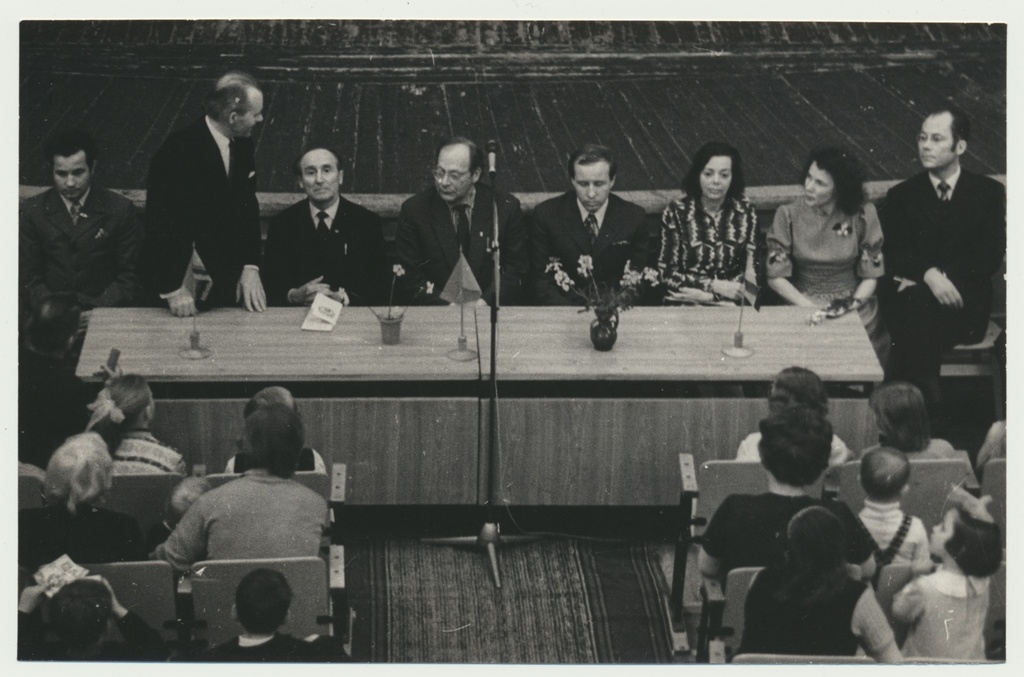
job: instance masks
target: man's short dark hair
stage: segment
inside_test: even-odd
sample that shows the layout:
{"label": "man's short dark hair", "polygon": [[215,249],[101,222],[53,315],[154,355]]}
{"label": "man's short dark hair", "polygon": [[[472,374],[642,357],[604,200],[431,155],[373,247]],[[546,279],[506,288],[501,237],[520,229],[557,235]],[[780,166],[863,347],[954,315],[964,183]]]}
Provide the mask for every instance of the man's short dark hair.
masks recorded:
{"label": "man's short dark hair", "polygon": [[460,145],[464,145],[469,149],[470,163],[470,172],[472,173],[478,170],[482,170],[485,160],[483,151],[475,142],[468,138],[463,136],[453,136],[447,138],[437,145],[434,156],[435,162],[443,149],[451,146]]}
{"label": "man's short dark hair", "polygon": [[62,354],[67,350],[70,340],[77,330],[80,322],[81,311],[73,295],[65,293],[58,293],[47,297],[34,309],[26,324],[26,338],[30,347],[38,351],[49,354]]}
{"label": "man's short dark hair", "polygon": [[248,444],[252,468],[263,468],[275,476],[289,478],[294,474],[300,453],[304,444],[304,429],[301,419],[296,411],[278,403],[272,403],[257,408],[245,418],[245,434]]}
{"label": "man's short dark hair", "polygon": [[205,114],[212,119],[221,122],[227,122],[231,113],[244,114],[249,110],[250,103],[250,92],[260,89],[253,85],[244,84],[238,81],[231,81],[230,83],[209,93],[203,103]]}
{"label": "man's short dark hair", "polygon": [[818,412],[803,406],[794,406],[771,414],[760,422],[761,439],[759,443],[759,449],[762,465],[777,481],[790,486],[804,486],[816,482],[827,467],[830,455],[833,432],[832,425]]}
{"label": "man's short dark hair", "polygon": [[235,609],[238,621],[249,634],[270,634],[276,632],[279,627],[284,624],[293,596],[292,590],[285,576],[276,570],[261,568],[250,572],[243,577],[236,589],[235,600]]}
{"label": "man's short dark hair", "polygon": [[1003,559],[1003,551],[1000,528],[994,523],[973,517],[958,506],[952,534],[945,544],[945,548],[965,575],[977,577],[988,577],[997,572]]}
{"label": "man's short dark hair", "polygon": [[886,502],[898,500],[903,489],[908,483],[911,472],[911,465],[905,454],[897,449],[889,447],[882,447],[869,452],[861,459],[860,470],[860,481],[865,492],[870,499],[881,502]]}
{"label": "man's short dark hair", "polygon": [[945,113],[949,113],[952,117],[951,128],[951,133],[953,138],[954,144],[960,140],[968,142],[971,134],[971,124],[969,118],[964,110],[952,103],[946,103],[932,108],[926,117],[931,117]]}
{"label": "man's short dark hair", "polygon": [[333,149],[326,145],[311,145],[301,152],[295,159],[292,166],[295,176],[301,178],[302,172],[301,162],[305,155],[315,150],[323,150],[332,154],[335,159],[336,169],[341,170],[340,163],[340,155]]}
{"label": "man's short dark hair", "polygon": [[91,171],[94,167],[98,152],[98,147],[95,139],[90,133],[78,128],[58,132],[50,136],[44,143],[43,152],[47,165],[53,166],[55,156],[69,157],[80,151],[84,151],[86,163]]}
{"label": "man's short dark hair", "polygon": [[617,163],[611,150],[605,146],[593,143],[587,143],[576,149],[569,157],[567,164],[567,172],[570,179],[575,178],[575,167],[577,164],[584,165],[588,165],[603,161],[609,163],[609,179],[615,179],[617,168]]}
{"label": "man's short dark hair", "polygon": [[110,593],[103,583],[96,580],[81,578],[66,584],[51,599],[49,608],[51,628],[70,650],[81,650],[92,646],[97,643],[105,631],[112,611],[112,601]]}

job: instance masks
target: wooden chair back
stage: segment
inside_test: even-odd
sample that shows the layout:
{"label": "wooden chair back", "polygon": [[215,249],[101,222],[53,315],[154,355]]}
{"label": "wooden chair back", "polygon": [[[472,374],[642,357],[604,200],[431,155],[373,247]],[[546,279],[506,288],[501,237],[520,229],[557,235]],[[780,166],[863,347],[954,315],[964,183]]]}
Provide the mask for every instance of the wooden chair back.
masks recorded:
{"label": "wooden chair back", "polygon": [[[140,617],[152,628],[159,631],[166,642],[175,642],[179,640],[176,605],[174,573],[170,565],[163,561],[145,561],[141,562],[123,562],[83,565],[90,573],[103,576],[110,584],[120,603]],[[119,632],[112,626],[108,631],[108,639],[122,641]]]}
{"label": "wooden chair back", "polygon": [[990,511],[1001,531],[1003,547],[1006,548],[1006,458],[995,458],[988,461],[984,466],[981,483],[980,492],[982,496],[989,495],[993,499],[989,507]]}
{"label": "wooden chair back", "polygon": [[19,474],[18,479],[18,509],[23,510],[43,507],[45,503],[43,495],[44,485],[44,481],[39,477],[32,475]]}
{"label": "wooden chair back", "polygon": [[167,500],[173,490],[185,476],[173,473],[142,473],[140,474],[113,474],[111,487],[104,504],[105,508],[130,515],[135,518],[144,536],[151,527],[162,520]]}

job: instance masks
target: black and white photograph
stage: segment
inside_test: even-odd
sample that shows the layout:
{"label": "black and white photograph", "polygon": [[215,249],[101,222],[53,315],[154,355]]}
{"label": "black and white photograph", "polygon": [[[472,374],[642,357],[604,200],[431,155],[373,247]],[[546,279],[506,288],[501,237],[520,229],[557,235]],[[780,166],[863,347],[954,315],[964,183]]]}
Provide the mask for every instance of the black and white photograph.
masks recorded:
{"label": "black and white photograph", "polygon": [[4,542],[17,549],[17,619],[4,654],[28,670],[43,662],[310,663],[546,666],[1008,664],[1007,426],[1013,395],[1007,220],[1019,211],[1007,194],[1011,56],[1009,7],[854,8],[824,12],[670,7],[644,0],[630,7],[430,6],[361,2],[300,18],[315,8],[261,7],[249,18],[185,9],[22,7],[5,20],[8,130],[17,127],[17,247],[8,228],[7,391],[7,441],[18,449],[17,520],[7,519]]}

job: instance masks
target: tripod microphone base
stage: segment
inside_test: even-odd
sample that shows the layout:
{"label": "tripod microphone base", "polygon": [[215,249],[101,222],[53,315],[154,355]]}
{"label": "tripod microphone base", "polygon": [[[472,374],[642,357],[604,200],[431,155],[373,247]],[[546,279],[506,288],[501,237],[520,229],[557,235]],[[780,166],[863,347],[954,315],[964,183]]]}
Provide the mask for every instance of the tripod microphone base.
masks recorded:
{"label": "tripod microphone base", "polygon": [[433,545],[439,545],[469,547],[483,547],[487,552],[495,587],[499,589],[502,587],[497,551],[500,544],[510,545],[533,542],[542,539],[540,536],[523,535],[501,536],[500,531],[500,525],[495,522],[488,522],[483,524],[478,536],[461,536],[442,538],[431,538],[421,539],[421,542]]}

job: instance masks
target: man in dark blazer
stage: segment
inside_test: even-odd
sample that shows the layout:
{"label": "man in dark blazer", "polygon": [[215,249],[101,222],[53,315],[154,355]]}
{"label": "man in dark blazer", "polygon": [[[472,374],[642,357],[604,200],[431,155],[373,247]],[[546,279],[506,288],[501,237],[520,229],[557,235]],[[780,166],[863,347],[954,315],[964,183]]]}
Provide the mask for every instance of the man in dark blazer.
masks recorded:
{"label": "man in dark blazer", "polygon": [[919,158],[926,171],[891,188],[880,212],[883,227],[886,276],[879,282],[879,295],[882,313],[892,339],[892,352],[885,379],[910,381],[921,389],[933,411],[939,400],[939,373],[943,354],[959,343],[980,341],[986,329],[992,301],[992,278],[1005,255],[1005,190],[999,182],[963,169],[959,163],[971,133],[968,117],[953,105],[936,110],[924,120],[918,139]]}
{"label": "man in dark blazer", "polygon": [[205,114],[188,127],[171,133],[151,161],[147,183],[147,237],[144,258],[154,291],[167,302],[172,314],[184,317],[195,313],[194,293],[182,284],[195,247],[212,281],[209,299],[212,306],[236,305],[240,300],[249,311],[263,311],[266,303],[259,272],[261,241],[252,130],[262,120],[263,96],[252,76],[238,72],[223,76],[204,102]]}
{"label": "man in dark blazer", "polygon": [[634,270],[641,271],[646,264],[649,234],[643,209],[611,193],[616,177],[616,163],[610,149],[596,144],[586,144],[572,153],[568,162],[567,171],[574,190],[539,204],[532,213],[531,242],[531,274],[536,301],[544,305],[583,305],[584,299],[572,290],[566,291],[556,284],[554,273],[546,270],[549,264],[558,261],[580,290],[590,283],[577,272],[580,257],[586,255],[592,258],[594,280],[617,289],[628,260]]}
{"label": "man in dark blazer", "polygon": [[137,211],[131,202],[122,196],[93,184],[98,146],[91,135],[78,129],[57,133],[43,144],[46,161],[51,168],[55,186],[24,202],[19,211],[19,273],[22,298],[27,310],[37,307],[46,296],[59,292],[73,293],[83,311],[99,306],[129,306],[142,294],[136,268],[143,241],[143,228]]}
{"label": "man in dark blazer", "polygon": [[390,269],[387,265],[381,219],[374,213],[341,197],[340,188],[343,178],[337,155],[324,148],[313,148],[301,156],[294,167],[299,186],[307,194],[307,199],[289,207],[273,218],[270,223],[261,273],[265,284],[268,301],[271,305],[309,305],[319,291],[342,302],[358,305],[386,305],[389,300]]}
{"label": "man in dark blazer", "polygon": [[409,198],[401,205],[396,242],[397,256],[405,271],[404,288],[407,299],[417,303],[444,304],[439,296],[456,265],[461,249],[483,293],[481,302],[491,304],[494,300],[493,260],[487,246],[493,235],[492,195],[498,211],[501,273],[501,305],[521,303],[523,295],[523,285],[529,266],[520,203],[515,197],[478,182],[482,173],[483,153],[475,143],[463,137],[454,137],[442,142],[437,151],[433,187]]}

